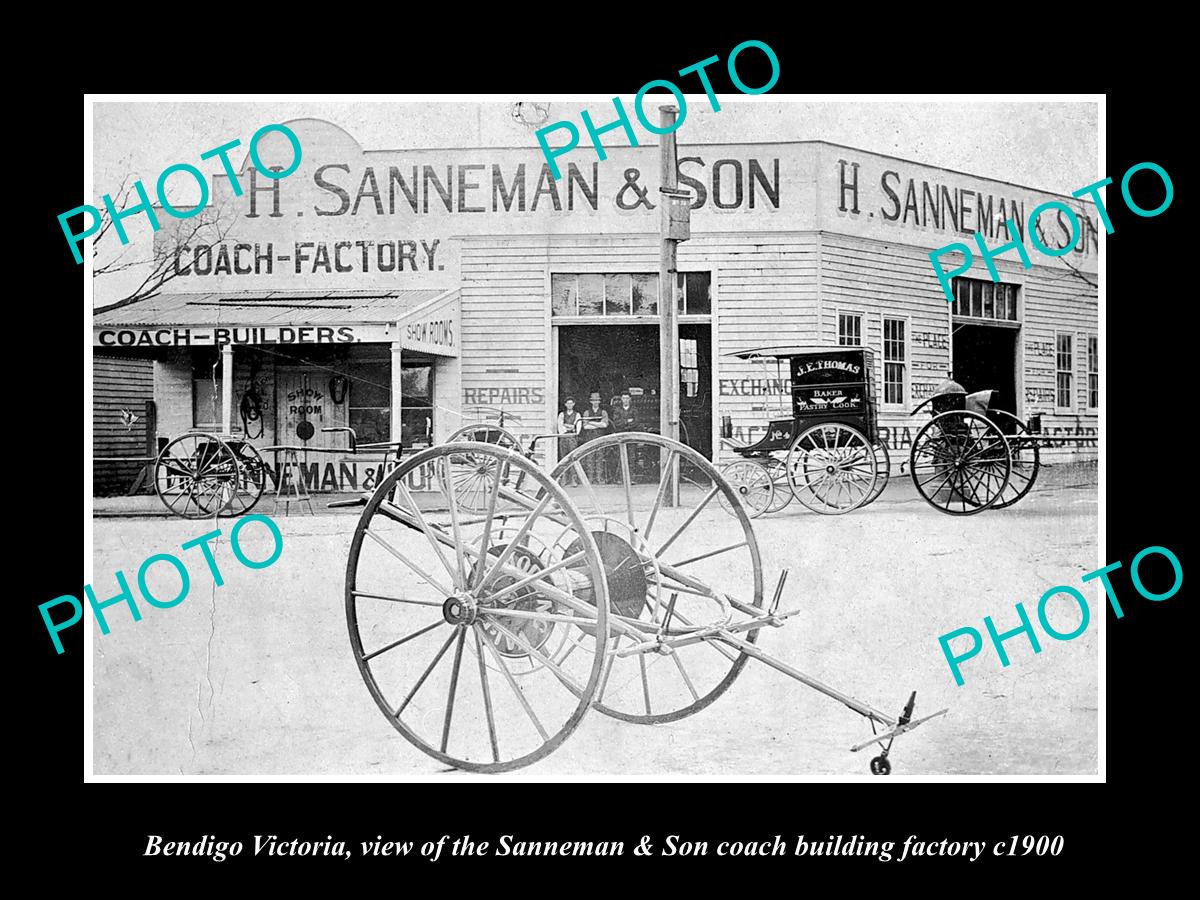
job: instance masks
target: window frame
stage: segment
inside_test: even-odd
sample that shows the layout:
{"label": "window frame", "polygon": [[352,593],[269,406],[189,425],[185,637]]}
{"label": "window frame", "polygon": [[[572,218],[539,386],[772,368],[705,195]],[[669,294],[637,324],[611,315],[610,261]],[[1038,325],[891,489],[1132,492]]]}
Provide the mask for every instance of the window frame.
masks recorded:
{"label": "window frame", "polygon": [[[1085,372],[1087,380],[1086,385],[1085,409],[1089,411],[1098,411],[1099,407],[1100,389],[1099,385],[1100,381],[1098,334],[1085,333],[1086,349]],[[1095,396],[1096,403],[1092,404],[1093,391],[1091,386],[1093,377],[1096,381]],[[1093,371],[1093,361],[1096,367]],[[1093,345],[1096,349],[1093,354]]]}
{"label": "window frame", "polygon": [[[1077,385],[1074,378],[1076,361],[1074,332],[1055,331],[1055,412],[1074,412],[1076,404],[1075,390]],[[1064,369],[1060,367],[1060,340],[1064,336],[1069,342],[1069,356],[1068,367]],[[1068,405],[1060,405],[1061,394],[1058,377],[1065,373],[1068,377],[1067,393]]]}
{"label": "window frame", "polygon": [[[835,307],[836,327],[836,347],[865,347],[864,323],[867,317],[865,313],[859,310]],[[842,344],[841,339],[841,322],[842,316],[852,317],[858,319],[858,344]]]}
{"label": "window frame", "polygon": [[[615,270],[582,266],[563,270],[549,269],[549,317],[553,325],[596,324],[611,322],[626,324],[660,321],[662,313],[662,285],[657,271],[633,270],[629,268]],[[676,269],[677,285],[682,281],[684,288],[677,295],[677,303],[684,305],[682,310],[677,307],[676,317],[680,322],[705,323],[713,319],[713,309],[716,305],[716,273],[712,267]],[[628,276],[630,280],[629,313],[608,313],[607,293],[599,314],[579,314],[579,276],[596,275],[604,277],[606,287],[608,276]],[[632,283],[635,276],[649,276],[660,282],[656,313],[633,313],[632,298]],[[687,275],[706,274],[709,280],[709,312],[692,312],[688,309],[686,291]],[[563,314],[555,312],[554,279],[563,277],[575,278],[575,312]]]}
{"label": "window frame", "polygon": [[[901,410],[906,411],[910,409],[912,401],[911,383],[912,339],[911,316],[880,313],[879,377],[878,394],[880,408],[891,411]],[[900,403],[886,401],[886,368],[890,361],[886,357],[886,323],[889,319],[904,323],[904,361],[900,363],[903,367],[903,399]]]}
{"label": "window frame", "polygon": [[[957,300],[951,306],[951,314],[954,320],[968,320],[973,323],[980,323],[1008,327],[1019,327],[1022,321],[1022,311],[1021,290],[1024,286],[1023,282],[1002,280],[996,283],[990,279],[982,279],[956,275],[952,280],[952,288]],[[1012,307],[1014,316],[1010,318],[989,317],[982,314],[985,301],[981,289],[980,304],[980,315],[972,315],[970,308],[970,300],[967,301],[966,311],[959,311],[962,303],[957,297],[957,287],[959,283],[968,284],[976,283],[992,285],[991,291],[993,295],[993,313],[996,309],[995,296],[995,287],[1002,285],[1012,289]]]}

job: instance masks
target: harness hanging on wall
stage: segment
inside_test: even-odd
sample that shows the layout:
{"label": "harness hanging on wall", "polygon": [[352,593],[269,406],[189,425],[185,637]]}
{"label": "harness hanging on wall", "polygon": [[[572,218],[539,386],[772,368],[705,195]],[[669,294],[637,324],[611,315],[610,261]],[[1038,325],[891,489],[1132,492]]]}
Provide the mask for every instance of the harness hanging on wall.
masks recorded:
{"label": "harness hanging on wall", "polygon": [[[248,384],[242,395],[239,407],[245,439],[252,440],[262,436],[264,427],[261,395],[258,389],[259,360],[252,356]],[[251,433],[251,423],[257,423],[257,433]]]}
{"label": "harness hanging on wall", "polygon": [[331,401],[335,404],[341,405],[344,401],[348,382],[347,376],[340,374],[336,374],[329,379],[328,388]]}

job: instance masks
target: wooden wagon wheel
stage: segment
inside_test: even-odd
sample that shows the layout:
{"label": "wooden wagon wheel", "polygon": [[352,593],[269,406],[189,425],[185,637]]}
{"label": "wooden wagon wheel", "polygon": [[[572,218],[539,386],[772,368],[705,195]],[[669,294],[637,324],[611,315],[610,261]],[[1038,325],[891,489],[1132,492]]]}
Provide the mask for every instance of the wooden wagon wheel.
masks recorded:
{"label": "wooden wagon wheel", "polygon": [[[762,463],[756,460],[737,460],[723,466],[721,470],[722,475],[734,489],[751,519],[756,518],[768,511],[774,504],[775,485],[768,468]],[[730,515],[734,514],[730,501],[722,492],[717,496],[720,504]]]}
{"label": "wooden wagon wheel", "polygon": [[[475,456],[468,453],[454,454],[452,464],[457,494],[461,506],[469,512],[482,513],[485,509],[487,490],[492,478],[492,473],[489,467],[497,463],[490,455]],[[523,448],[518,438],[510,432],[498,426],[483,423],[463,426],[448,437],[447,442],[474,442],[487,443],[523,455]],[[507,466],[502,469],[501,488],[520,490],[523,482],[523,470],[514,470]]]}
{"label": "wooden wagon wheel", "polygon": [[1012,467],[1010,445],[1000,429],[985,416],[973,412],[953,410],[935,416],[921,428],[914,440],[910,453],[910,470],[913,481],[919,492],[932,506],[950,515],[971,515],[989,508],[1000,498],[1009,481]]}
{"label": "wooden wagon wheel", "polygon": [[881,441],[875,445],[877,478],[874,487],[862,506],[869,505],[881,495],[889,481],[891,469],[890,454],[885,443]]}
{"label": "wooden wagon wheel", "polygon": [[219,515],[231,505],[237,490],[239,467],[235,454],[219,436],[202,432],[191,432],[171,440],[159,454],[154,467],[154,482],[157,496],[174,515],[190,519],[201,519]]}
{"label": "wooden wagon wheel", "polygon": [[792,491],[800,502],[812,511],[828,515],[845,514],[867,503],[878,480],[879,466],[875,449],[860,430],[839,422],[822,422],[800,432],[790,446],[786,463]]}
{"label": "wooden wagon wheel", "polygon": [[235,483],[235,489],[229,505],[219,514],[223,516],[239,516],[248,513],[260,500],[266,488],[269,476],[268,467],[258,449],[248,441],[232,441],[227,443],[235,457],[238,467],[238,476]]}
{"label": "wooden wagon wheel", "polygon": [[[600,550],[579,510],[560,486],[529,460],[495,443],[454,441],[411,456],[378,484],[355,529],[347,567],[345,604],[351,644],[366,687],[386,718],[407,740],[432,757],[459,769],[490,772],[511,770],[545,757],[569,736],[591,704],[601,682],[609,633],[607,582]],[[458,472],[465,456],[487,465],[490,475],[481,515],[474,515],[458,495]],[[564,632],[582,631],[590,652],[563,657],[557,636]],[[413,493],[405,482],[408,475],[427,465],[435,476],[429,492]],[[522,494],[502,482],[505,471],[520,472],[530,489]]]}
{"label": "wooden wagon wheel", "polygon": [[999,425],[1003,432],[1006,424],[1012,425],[1013,431],[1007,438],[1011,451],[1011,473],[1009,482],[991,507],[997,509],[1012,506],[1024,497],[1030,490],[1035,482],[1040,469],[1040,451],[1038,438],[1030,435],[1027,426],[1016,416],[1004,410],[989,410],[988,417]]}
{"label": "wooden wagon wheel", "polygon": [[[763,594],[761,561],[751,522],[736,492],[711,463],[695,450],[659,435],[631,432],[611,434],[585,443],[563,458],[552,473],[589,521],[614,520],[625,523],[625,533],[610,527],[595,535],[605,562],[613,625],[608,675],[593,705],[603,713],[629,722],[651,723],[672,722],[702,710],[728,689],[749,659],[745,653],[714,642],[700,641],[667,654],[617,655],[635,644],[637,639],[616,626],[629,623],[649,635],[665,623],[669,632],[708,625],[729,616],[729,597],[737,598],[743,606],[761,607]],[[603,459],[613,462],[611,483],[596,483],[588,474],[604,472]],[[721,496],[737,522],[731,536],[727,517],[720,512],[716,498]],[[674,477],[679,476],[678,505],[670,505]],[[745,632],[744,641],[755,642],[758,630]]]}
{"label": "wooden wagon wheel", "polygon": [[768,514],[778,512],[787,507],[794,497],[788,475],[787,467],[785,462],[773,456],[768,456],[763,462],[772,480],[773,486],[772,500],[766,511]]}

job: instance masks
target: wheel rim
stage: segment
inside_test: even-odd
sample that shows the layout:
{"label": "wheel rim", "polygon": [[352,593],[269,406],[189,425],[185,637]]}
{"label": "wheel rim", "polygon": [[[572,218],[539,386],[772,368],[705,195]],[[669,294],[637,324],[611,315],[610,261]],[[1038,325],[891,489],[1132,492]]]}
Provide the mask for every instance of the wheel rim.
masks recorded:
{"label": "wheel rim", "polygon": [[[552,475],[568,492],[586,517],[621,522],[631,537],[624,548],[625,566],[610,565],[610,602],[616,614],[606,679],[593,705],[603,713],[626,721],[652,723],[675,721],[703,709],[727,690],[747,662],[746,653],[706,640],[678,648],[674,653],[618,656],[641,640],[650,640],[665,618],[671,595],[677,596],[668,636],[734,616],[728,595],[753,608],[762,606],[762,574],[758,548],[750,520],[735,491],[711,463],[693,449],[655,434],[621,432],[590,441],[561,459]],[[635,568],[645,574],[647,589],[645,595],[613,583],[611,573]],[[671,474],[680,473],[679,506],[667,506]],[[722,495],[737,524],[731,533],[728,515],[721,513],[717,497]],[[612,483],[593,483],[593,474],[606,472],[605,459]],[[747,642],[756,641],[758,630],[739,634]]]}
{"label": "wheel rim", "polygon": [[878,479],[878,465],[875,451],[861,431],[840,423],[823,423],[811,427],[800,433],[793,442],[788,453],[787,468],[790,484],[795,497],[806,507],[821,514],[834,515],[847,513],[866,503]]}
{"label": "wheel rim", "polygon": [[[756,461],[742,460],[728,464],[721,469],[721,473],[734,489],[737,499],[741,502],[750,518],[756,518],[769,510],[774,501],[774,484],[770,474],[765,466]],[[735,515],[730,501],[723,492],[717,495],[719,503],[728,514]]]}
{"label": "wheel rim", "polygon": [[192,432],[174,439],[165,446],[156,460],[154,476],[156,494],[172,514],[189,519],[199,519],[217,516],[231,504],[235,495],[238,476],[238,463],[232,451],[220,437],[208,433]]}
{"label": "wheel rim", "polygon": [[238,473],[235,490],[228,506],[220,514],[224,516],[239,516],[248,513],[259,501],[265,490],[268,477],[266,464],[258,450],[248,441],[241,441],[230,445],[238,466]]}
{"label": "wheel rim", "polygon": [[[506,463],[487,454],[455,453],[452,459],[454,485],[460,506],[468,512],[479,514],[486,510],[486,499],[494,474],[491,468],[497,465],[501,466],[501,489],[520,488],[520,470],[515,471]],[[485,424],[467,425],[451,434],[447,442],[473,442],[489,444],[521,454],[522,447],[519,440],[505,429]]]}
{"label": "wheel rim", "polygon": [[877,479],[869,497],[864,501],[863,506],[869,505],[881,495],[889,481],[891,468],[890,454],[885,444],[880,441],[875,447],[877,466]]}
{"label": "wheel rim", "polygon": [[1001,410],[991,410],[988,415],[1003,431],[1006,425],[1012,428],[1012,434],[1006,433],[1011,452],[1011,472],[1009,482],[991,507],[997,509],[1012,506],[1026,495],[1035,483],[1040,467],[1040,452],[1038,439],[1030,435],[1027,427],[1019,418],[1012,414]]}
{"label": "wheel rim", "polygon": [[[358,520],[347,565],[346,608],[351,645],[364,682],[386,719],[415,747],[450,766],[475,771],[505,771],[536,762],[561,744],[575,728],[591,702],[601,679],[608,636],[607,584],[600,552],[580,512],[555,482],[528,461],[495,444],[454,441],[411,456],[381,482]],[[455,493],[454,455],[491,460],[492,480],[483,516],[474,516]],[[556,659],[555,633],[582,627],[589,634],[590,653]],[[426,464],[435,474],[430,490],[415,496],[403,483],[408,473]],[[500,474],[507,467],[523,470],[529,490],[524,494],[504,485]]]}
{"label": "wheel rim", "polygon": [[964,411],[950,411],[936,416],[919,431],[910,453],[910,470],[912,479],[922,497],[936,508],[951,515],[971,515],[987,509],[1000,497],[1008,483],[1011,471],[1011,452],[1008,442],[999,428],[982,415]]}
{"label": "wheel rim", "polygon": [[788,476],[788,471],[785,462],[775,457],[767,457],[764,463],[772,480],[773,486],[772,498],[767,510],[768,514],[780,511],[790,504],[794,496]]}

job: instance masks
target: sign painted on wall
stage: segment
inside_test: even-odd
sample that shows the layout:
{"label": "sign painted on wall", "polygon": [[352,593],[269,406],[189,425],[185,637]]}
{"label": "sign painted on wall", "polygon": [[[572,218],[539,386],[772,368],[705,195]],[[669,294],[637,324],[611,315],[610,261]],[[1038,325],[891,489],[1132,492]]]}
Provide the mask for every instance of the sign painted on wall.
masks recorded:
{"label": "sign painted on wall", "polygon": [[226,344],[335,344],[390,341],[394,337],[391,325],[329,326],[172,327],[123,329],[103,328],[93,329],[93,346],[139,347],[222,346]]}
{"label": "sign painted on wall", "polygon": [[[1080,222],[1080,234],[1069,256],[1073,265],[1086,271],[1097,271],[1099,221],[1093,204],[1075,197],[1051,194],[844,148],[828,147],[822,159],[821,179],[837,202],[834,214],[857,233],[877,239],[892,231],[895,240],[943,245],[956,236],[980,236],[996,244],[1017,240],[1027,243],[1028,215],[1045,201],[1060,200],[1075,210]],[[1039,241],[1053,250],[1070,246],[1074,228],[1063,210],[1044,212],[1034,224]],[[1012,220],[1018,233],[1010,235],[1007,222]]]}

